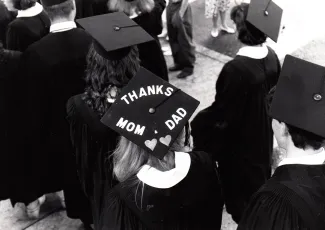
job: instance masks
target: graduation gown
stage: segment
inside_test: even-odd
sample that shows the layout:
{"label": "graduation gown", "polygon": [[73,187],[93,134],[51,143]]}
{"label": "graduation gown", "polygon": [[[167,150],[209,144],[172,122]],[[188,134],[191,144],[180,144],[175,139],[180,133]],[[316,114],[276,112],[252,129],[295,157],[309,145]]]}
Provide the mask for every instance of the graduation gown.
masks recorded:
{"label": "graduation gown", "polygon": [[172,187],[164,189],[159,189],[148,185],[139,181],[136,175],[124,182],[117,185],[111,190],[105,194],[104,205],[100,211],[100,215],[95,224],[96,229],[101,230],[105,230],[112,229],[116,230],[123,229],[156,229],[220,229],[223,207],[223,202],[221,194],[221,188],[216,171],[216,166],[207,153],[201,152],[189,152],[191,164],[186,177],[177,184]]}
{"label": "graduation gown", "polygon": [[14,50],[22,52],[26,50],[28,46],[39,40],[43,37],[49,33],[50,21],[48,17],[43,10],[41,13],[35,16],[31,17],[23,17],[17,18],[11,22],[8,26],[7,34],[6,36],[7,44],[6,48],[10,50]]}
{"label": "graduation gown", "polygon": [[238,227],[238,230],[286,230],[290,229],[295,230],[318,230],[325,229],[325,211],[324,207],[325,201],[325,165],[300,165],[285,165],[278,167],[270,180],[264,185],[260,189],[252,198],[248,206]]}
{"label": "graduation gown", "polygon": [[12,94],[12,91],[8,90],[8,86],[7,82],[19,65],[20,55],[21,57],[21,52],[17,51],[10,51],[4,49],[0,42],[0,147],[0,185],[0,200],[8,199],[10,195],[10,184],[12,179],[9,173],[11,168],[15,167],[15,159],[12,158],[12,155],[8,154],[8,147],[11,145],[8,145],[7,133],[8,125],[8,116],[10,116],[10,113],[8,113],[8,98],[10,98]]}
{"label": "graduation gown", "polygon": [[[207,114],[204,119],[192,125],[193,130],[192,132],[195,149],[200,150],[205,150],[212,153],[219,164],[220,174],[224,189],[226,208],[236,222],[238,223],[251,195],[259,189],[271,176],[271,156],[273,149],[273,134],[271,124],[271,119],[268,115],[267,110],[267,104],[265,98],[271,88],[276,85],[280,72],[280,64],[277,56],[274,51],[269,48],[266,58],[256,59],[245,56],[238,55],[224,66],[220,74],[216,84],[216,95],[214,103],[207,110]],[[208,126],[208,129],[199,128]]]}
{"label": "graduation gown", "polygon": [[70,125],[70,134],[73,147],[73,154],[77,163],[78,176],[82,185],[83,191],[91,202],[91,207],[94,219],[97,220],[104,205],[104,195],[118,182],[113,179],[112,168],[112,162],[109,157],[111,153],[115,150],[119,135],[114,131],[103,125],[100,121],[101,117],[86,104],[83,99],[83,93],[70,98],[67,104],[67,119]]}
{"label": "graduation gown", "polygon": [[84,73],[86,66],[86,56],[93,38],[83,30],[77,28],[62,32],[51,33],[29,47],[23,54],[19,74],[10,80],[12,85],[20,93],[13,98],[11,104],[11,111],[14,111],[11,120],[10,138],[11,144],[10,151],[20,160],[17,166],[22,168],[15,173],[17,179],[14,185],[16,193],[11,196],[13,204],[18,201],[26,203],[33,201],[44,194],[64,190],[68,216],[73,218],[79,216],[69,212],[71,207],[75,210],[83,210],[82,205],[77,202],[83,198],[77,195],[80,186],[77,181],[75,161],[72,156],[72,149],[70,141],[69,126],[66,120],[66,102],[72,96],[84,91]]}

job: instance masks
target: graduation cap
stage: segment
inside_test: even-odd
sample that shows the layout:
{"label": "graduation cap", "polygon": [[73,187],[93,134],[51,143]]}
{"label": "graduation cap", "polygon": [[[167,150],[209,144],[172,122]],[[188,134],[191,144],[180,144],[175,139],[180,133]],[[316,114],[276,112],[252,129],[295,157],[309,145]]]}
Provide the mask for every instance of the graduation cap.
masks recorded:
{"label": "graduation cap", "polygon": [[251,0],[249,7],[248,14],[246,20],[274,41],[277,42],[280,30],[280,27],[283,11],[278,5],[271,0]]}
{"label": "graduation cap", "polygon": [[77,24],[88,32],[95,40],[94,47],[98,53],[102,56],[107,59],[118,60],[122,58],[128,54],[132,46],[154,40],[148,33],[132,20],[123,12],[115,12],[117,13],[112,13],[85,18],[76,20]]}
{"label": "graduation cap", "polygon": [[41,0],[41,4],[45,7],[49,7],[51,6],[60,4],[65,2],[68,0]]}
{"label": "graduation cap", "polygon": [[200,102],[179,89],[158,77],[149,71],[141,67],[136,76],[131,79],[127,86],[125,86],[119,96],[101,120],[102,123],[121,134],[123,136],[144,149],[161,160],[167,154],[170,147],[177,138],[192,115],[198,106]]}
{"label": "graduation cap", "polygon": [[295,57],[287,55],[284,62],[283,66],[273,99],[271,106],[270,115],[274,118],[288,124],[323,137],[325,137],[325,67],[317,65]]}

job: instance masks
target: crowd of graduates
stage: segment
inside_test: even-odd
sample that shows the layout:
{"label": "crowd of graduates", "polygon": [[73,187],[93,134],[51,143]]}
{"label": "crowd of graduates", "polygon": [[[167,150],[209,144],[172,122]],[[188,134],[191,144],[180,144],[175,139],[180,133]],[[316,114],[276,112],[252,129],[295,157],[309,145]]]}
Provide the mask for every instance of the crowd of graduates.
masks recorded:
{"label": "crowd of graduates", "polygon": [[[40,208],[46,202],[46,194],[63,191],[64,197],[59,198],[69,218],[81,220],[86,229],[106,230],[117,229],[221,229],[224,206],[240,229],[254,230],[325,229],[325,151],[323,147],[325,136],[324,121],[325,103],[325,68],[287,54],[282,67],[276,53],[264,43],[268,37],[277,42],[283,10],[271,0],[255,0],[237,5],[231,10],[231,18],[236,25],[238,40],[243,44],[235,58],[224,65],[216,83],[216,95],[213,104],[192,117],[200,102],[168,82],[168,71],[158,38],[162,30],[162,14],[166,7],[165,0],[112,0],[106,1],[76,0],[5,0],[0,2],[0,102],[1,109],[0,200],[10,199],[12,206],[21,209],[20,218],[36,219],[40,217]],[[191,29],[191,12],[187,0],[169,1],[167,8],[168,30],[175,67],[170,70],[182,70],[178,77],[185,78],[193,73],[195,58]],[[281,151],[273,152],[273,135]]]}

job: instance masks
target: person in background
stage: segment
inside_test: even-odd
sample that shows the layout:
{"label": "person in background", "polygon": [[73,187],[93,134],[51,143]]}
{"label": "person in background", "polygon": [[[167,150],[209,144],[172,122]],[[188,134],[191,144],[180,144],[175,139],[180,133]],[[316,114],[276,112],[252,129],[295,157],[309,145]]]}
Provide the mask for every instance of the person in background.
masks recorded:
{"label": "person in background", "polygon": [[[262,31],[269,31],[267,35],[272,37],[279,32],[268,29],[280,26],[281,15],[277,15],[277,12],[270,11],[269,16],[277,19],[271,22],[269,18],[262,18],[256,17],[249,21],[246,20],[248,13],[249,7],[254,7],[260,3],[256,0],[248,4],[242,4],[233,8],[230,16],[238,28],[238,39],[244,44],[234,59],[225,64],[220,73],[216,85],[216,94],[214,103],[204,111],[210,116],[200,120],[195,118],[192,123],[192,134],[194,142],[195,150],[203,150],[212,153],[219,166],[224,193],[227,212],[232,215],[233,220],[238,223],[241,219],[246,206],[250,198],[271,176],[271,157],[273,149],[273,134],[271,124],[271,120],[267,114],[265,98],[271,88],[276,85],[281,69],[279,60],[275,52],[264,44],[268,36]],[[263,23],[263,30],[255,27],[257,21]]]}
{"label": "person in background", "polygon": [[[79,176],[82,186],[84,192],[90,201],[93,215],[93,221],[96,229],[107,229],[100,221],[103,210],[107,206],[103,202],[105,196],[113,186],[117,184],[117,180],[113,178],[112,167],[112,162],[109,157],[116,147],[120,135],[100,122],[102,117],[112,105],[125,86],[136,74],[140,67],[139,53],[136,45],[146,42],[154,41],[154,39],[122,12],[118,12],[79,20],[76,22],[92,35],[94,39],[87,56],[87,66],[85,80],[86,85],[84,93],[73,96],[68,100],[66,108],[67,112],[67,119],[70,125],[70,134],[76,160],[78,167]],[[120,26],[120,30],[114,30],[115,26]],[[123,27],[123,25],[135,25],[130,27]]]}
{"label": "person in background", "polygon": [[6,0],[4,2],[9,10],[14,11],[18,11],[17,17],[8,25],[6,36],[6,48],[10,50],[20,51],[22,52],[26,50],[28,46],[39,40],[43,37],[49,33],[50,21],[43,9],[42,5],[35,0]]}
{"label": "person in background", "polygon": [[140,57],[141,65],[163,79],[168,81],[168,72],[166,63],[161,47],[158,36],[162,31],[162,21],[161,17],[163,12],[165,8],[165,0],[110,0],[108,3],[108,7],[110,12],[123,12],[131,18],[135,22],[154,38],[154,41],[149,42],[138,45],[139,53]]}
{"label": "person in background", "polygon": [[281,150],[280,154],[274,158],[280,160],[276,162],[277,167],[272,177],[252,198],[237,229],[240,230],[283,230],[292,229],[301,230],[305,229],[320,230],[325,228],[325,212],[324,208],[325,200],[325,152],[323,147],[325,138],[323,112],[324,114],[324,105],[322,101],[324,94],[324,89],[321,85],[324,81],[324,67],[287,55],[284,62],[282,72],[277,86],[270,92],[268,99],[270,106],[270,115],[273,119],[272,126],[275,137]]}
{"label": "person in background", "polygon": [[12,20],[16,17],[17,13],[16,11],[9,11],[5,4],[4,5],[4,1],[0,1],[0,42],[2,43],[2,47],[6,47],[6,35],[7,27]]}
{"label": "person in background", "polygon": [[213,37],[217,37],[219,35],[218,26],[218,17],[220,14],[221,24],[220,29],[225,32],[233,34],[235,31],[234,29],[227,26],[226,21],[226,14],[229,8],[230,2],[230,0],[205,0],[205,14],[206,18],[212,18],[213,26],[211,33],[212,38]]}
{"label": "person in background", "polygon": [[[80,219],[87,225],[91,224],[92,218],[89,203],[82,191],[77,174],[75,161],[72,155],[72,148],[69,135],[69,127],[66,119],[65,106],[68,99],[72,96],[82,92],[85,86],[84,81],[84,73],[86,66],[86,58],[92,38],[88,33],[81,29],[76,27],[74,20],[76,13],[76,8],[74,0],[43,0],[42,5],[51,22],[50,33],[38,41],[29,46],[22,56],[19,74],[11,79],[11,86],[23,95],[23,101],[20,94],[12,96],[10,110],[14,114],[10,125],[14,126],[10,130],[11,134],[9,139],[15,144],[10,150],[23,162],[24,176],[17,174],[16,187],[17,193],[11,199],[13,205],[17,202],[28,203],[32,202],[33,209],[30,216],[35,218],[39,217],[40,202],[35,199],[45,194],[64,190],[65,204],[68,217]],[[24,119],[20,118],[21,111],[24,111]]]}
{"label": "person in background", "polygon": [[[223,201],[215,163],[206,152],[191,152],[191,146],[188,120],[199,105],[198,101],[144,69],[141,69],[123,90],[115,102],[101,119],[102,123],[121,134],[117,147],[112,154],[113,168],[113,175],[120,182],[106,194],[103,202],[105,206],[101,215],[101,222],[106,228],[119,230],[126,229],[134,230],[147,229],[220,229],[223,207]],[[152,85],[159,85],[164,94],[156,94],[149,97],[144,96],[133,102],[135,94],[143,95],[151,90]]]}
{"label": "person in background", "polygon": [[181,71],[177,76],[177,78],[185,78],[193,74],[194,70],[194,64],[196,59],[195,54],[195,47],[193,43],[192,13],[190,4],[188,0],[170,0],[166,10],[167,16],[167,27],[169,39],[169,42],[171,49],[174,62],[174,66],[170,67],[168,71]]}

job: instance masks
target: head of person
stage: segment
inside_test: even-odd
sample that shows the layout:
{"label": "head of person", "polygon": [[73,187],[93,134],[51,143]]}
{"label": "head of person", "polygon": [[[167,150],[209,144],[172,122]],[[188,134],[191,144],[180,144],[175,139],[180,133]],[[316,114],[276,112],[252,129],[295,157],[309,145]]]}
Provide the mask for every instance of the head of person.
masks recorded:
{"label": "head of person", "polygon": [[127,180],[138,173],[142,166],[146,164],[160,171],[167,171],[173,169],[175,166],[175,152],[187,152],[191,150],[190,135],[189,127],[190,126],[186,125],[169,149],[163,159],[159,159],[155,156],[149,153],[144,149],[135,144],[129,140],[122,136],[121,136],[116,149],[113,154],[113,172],[118,181],[122,182]]}
{"label": "head of person", "polygon": [[[95,42],[90,47],[87,57],[87,64],[85,82],[86,80],[86,90],[84,99],[89,106],[101,116],[106,112],[109,106],[107,99],[110,92],[113,86],[117,91],[116,97],[123,87],[128,83],[130,79],[134,77],[138,71],[140,67],[139,53],[136,46],[129,47],[125,50],[120,50],[114,51],[117,53],[122,52],[122,58],[106,58],[99,54],[98,50],[95,47]],[[126,56],[123,52],[127,52]]]}
{"label": "head of person", "polygon": [[[299,149],[306,150],[319,150],[323,146],[325,138],[308,131],[296,127],[276,119],[272,119],[272,128],[279,147],[286,150],[291,146],[293,146]],[[274,93],[275,93],[276,87],[274,87],[269,93],[267,97],[269,106],[270,107],[272,102]]]}
{"label": "head of person", "polygon": [[267,39],[267,35],[258,29],[246,20],[248,14],[249,4],[245,3],[241,3],[241,4],[234,7],[231,11],[231,18],[236,25],[238,33],[238,40],[242,43],[249,46],[254,46],[263,44],[266,40]]}
{"label": "head of person", "polygon": [[143,13],[147,13],[152,11],[155,5],[155,4],[154,0],[112,0],[108,1],[108,8],[110,11],[117,12],[123,12],[129,16],[133,14],[133,10],[134,12],[139,14],[139,12]]}
{"label": "head of person", "polygon": [[74,21],[74,20],[76,16],[76,9],[75,0],[65,0],[67,1],[59,0],[41,0],[44,10],[48,16],[52,24],[55,23],[70,21]]}
{"label": "head of person", "polygon": [[2,0],[4,4],[7,8],[9,11],[26,10],[34,6],[36,6],[35,5],[37,1],[35,0]]}

